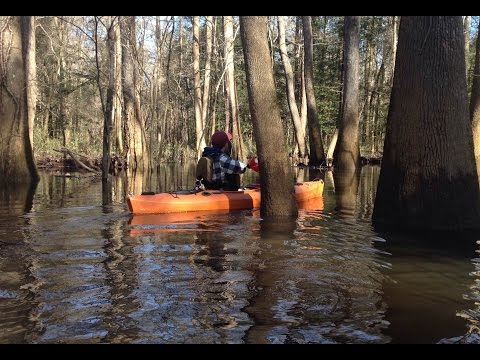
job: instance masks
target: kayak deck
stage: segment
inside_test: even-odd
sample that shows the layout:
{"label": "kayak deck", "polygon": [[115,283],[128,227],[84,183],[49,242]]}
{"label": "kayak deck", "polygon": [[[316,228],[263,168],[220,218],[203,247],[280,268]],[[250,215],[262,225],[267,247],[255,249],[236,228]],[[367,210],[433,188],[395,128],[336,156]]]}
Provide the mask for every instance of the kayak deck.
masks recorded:
{"label": "kayak deck", "polygon": [[[127,202],[130,212],[134,214],[171,213],[212,210],[236,210],[257,208],[260,207],[261,195],[261,191],[259,185],[239,191],[208,190],[204,191],[187,193],[183,192],[161,193],[150,195],[132,195],[127,198]],[[310,199],[318,197],[323,194],[323,180],[295,184],[295,195],[297,202],[304,202]]]}

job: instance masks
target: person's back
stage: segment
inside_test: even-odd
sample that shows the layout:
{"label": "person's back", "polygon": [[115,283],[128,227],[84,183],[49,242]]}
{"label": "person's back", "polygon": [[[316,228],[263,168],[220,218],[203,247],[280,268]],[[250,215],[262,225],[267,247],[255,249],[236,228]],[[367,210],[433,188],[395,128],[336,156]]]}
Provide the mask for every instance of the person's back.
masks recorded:
{"label": "person's back", "polygon": [[[223,131],[216,131],[212,136],[211,141],[212,147],[205,147],[201,158],[206,158],[208,157],[212,159],[211,180],[204,178],[203,185],[204,183],[206,189],[216,189],[231,190],[235,191],[239,189],[240,185],[240,174],[245,172],[245,171],[248,166],[240,161],[233,159],[229,156],[231,152],[232,146],[231,140],[232,138],[230,134]],[[198,173],[208,174],[208,170],[202,169],[208,161],[200,159],[197,168],[197,180],[200,175]]]}

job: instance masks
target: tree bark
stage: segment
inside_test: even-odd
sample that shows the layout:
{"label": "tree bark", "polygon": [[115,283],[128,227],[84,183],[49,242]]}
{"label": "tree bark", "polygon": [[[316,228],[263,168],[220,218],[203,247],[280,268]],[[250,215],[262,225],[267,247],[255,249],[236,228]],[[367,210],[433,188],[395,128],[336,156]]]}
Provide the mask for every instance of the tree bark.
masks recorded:
{"label": "tree bark", "polygon": [[228,113],[230,116],[226,120],[226,130],[232,132],[234,148],[232,156],[240,159],[244,159],[243,142],[241,139],[241,130],[239,118],[237,98],[236,92],[235,77],[234,52],[234,37],[233,16],[223,16],[224,24],[224,35],[225,41],[224,54],[226,70],[225,77],[225,83],[226,95],[228,99]]}
{"label": "tree bark", "polygon": [[473,73],[472,88],[470,102],[470,119],[472,124],[476,166],[477,166],[477,170],[480,174],[480,35],[480,21],[477,33],[476,48],[475,63]]}
{"label": "tree bark", "polygon": [[313,62],[313,44],[312,35],[311,16],[303,16],[302,18],[304,34],[304,41],[305,51],[304,55],[305,71],[305,84],[307,100],[307,117],[310,141],[310,147],[309,166],[321,166],[322,164],[326,164],[323,144],[321,134],[321,130],[318,118],[315,96],[314,89]]}
{"label": "tree bark", "polygon": [[35,17],[18,17],[4,17],[0,18],[1,31],[0,46],[2,65],[0,80],[0,185],[21,184],[36,184],[39,178],[33,155],[32,134],[33,120],[35,116],[36,89],[30,87],[35,85]]}
{"label": "tree bark", "polygon": [[340,120],[338,130],[338,138],[333,158],[334,166],[339,169],[346,170],[358,169],[360,166],[360,153],[358,136],[359,132],[359,66],[360,62],[359,57],[359,35],[360,29],[358,16],[346,16],[344,30],[344,56],[343,61],[344,65],[343,78],[343,92],[344,90],[342,114]]}
{"label": "tree bark", "polygon": [[120,16],[118,16],[116,23],[113,27],[114,37],[115,64],[114,77],[115,81],[113,93],[113,114],[114,138],[114,149],[117,154],[122,154],[124,147],[124,128],[122,112],[123,105],[122,100],[122,92],[123,94],[122,85],[122,49],[120,29]]}
{"label": "tree bark", "polygon": [[205,66],[205,71],[203,88],[202,101],[202,118],[203,130],[202,132],[204,144],[209,139],[207,136],[207,130],[208,126],[207,121],[209,113],[210,107],[210,93],[211,71],[211,64],[213,41],[213,30],[214,16],[207,16],[205,26],[206,55]]}
{"label": "tree bark", "polygon": [[479,184],[474,156],[472,130],[468,114],[465,69],[463,27],[461,16],[407,16],[401,17],[393,88],[387,122],[383,159],[373,214],[374,225],[422,230],[463,230],[480,228],[480,203]]}
{"label": "tree bark", "polygon": [[200,41],[199,20],[199,16],[193,16],[193,59],[194,81],[194,97],[195,119],[196,148],[197,159],[201,156],[202,151],[205,146],[205,139],[203,135],[203,131],[204,127],[202,115],[202,92],[201,87],[200,64]]}
{"label": "tree bark", "polygon": [[302,159],[305,155],[306,150],[305,145],[305,133],[304,133],[298,108],[295,97],[295,80],[291,64],[288,55],[285,37],[285,23],[282,16],[278,16],[279,45],[282,61],[284,68],[287,87],[287,100],[295,131],[295,137],[298,147],[298,156]]}
{"label": "tree bark", "polygon": [[468,76],[469,68],[470,60],[469,62],[470,56],[470,32],[471,16],[465,16],[464,23],[464,32],[465,52],[465,60],[466,68],[467,84],[468,82]]}
{"label": "tree bark", "polygon": [[109,27],[107,31],[108,67],[108,83],[104,117],[103,144],[102,169],[102,179],[107,179],[109,172],[111,160],[111,145],[112,131],[114,120],[114,116],[115,112],[114,108],[115,88],[116,79],[115,78],[116,71],[115,50],[116,33],[114,29],[117,25],[118,21],[115,17],[109,19]]}
{"label": "tree bark", "polygon": [[123,111],[125,132],[125,152],[127,160],[127,166],[132,171],[146,171],[149,167],[149,156],[146,141],[144,125],[141,116],[139,100],[136,89],[137,75],[136,63],[134,59],[136,39],[135,34],[135,16],[121,17],[120,28],[122,43],[122,68],[124,108]]}
{"label": "tree bark", "polygon": [[263,218],[275,218],[296,217],[298,213],[294,192],[293,173],[288,161],[288,157],[284,140],[284,132],[277,103],[274,79],[267,35],[267,18],[260,16],[240,16],[241,35],[244,53],[249,102],[258,154],[260,163],[261,201],[260,213]]}

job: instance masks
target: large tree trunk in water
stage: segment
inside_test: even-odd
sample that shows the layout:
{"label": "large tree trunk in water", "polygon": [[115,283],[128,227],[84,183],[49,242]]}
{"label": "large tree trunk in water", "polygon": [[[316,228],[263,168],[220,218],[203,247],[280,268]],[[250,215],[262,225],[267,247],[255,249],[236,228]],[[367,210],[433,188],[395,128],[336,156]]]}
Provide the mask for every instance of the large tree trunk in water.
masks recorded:
{"label": "large tree trunk in water", "polygon": [[136,62],[134,58],[135,51],[134,50],[136,42],[135,31],[135,17],[129,16],[127,17],[122,17],[120,23],[120,27],[122,42],[122,64],[123,86],[124,107],[123,111],[125,131],[125,151],[128,168],[133,171],[146,171],[149,167],[149,155],[146,142],[144,126],[140,111],[140,106],[136,87],[137,79]]}
{"label": "large tree trunk in water", "polygon": [[304,34],[304,43],[305,47],[304,60],[305,66],[305,84],[307,99],[307,117],[310,141],[310,147],[309,166],[319,166],[325,163],[325,157],[320,125],[318,119],[316,103],[314,91],[313,60],[313,44],[312,35],[311,16],[303,16],[302,18]]}
{"label": "large tree trunk in water", "polygon": [[0,47],[2,62],[2,72],[0,78],[0,181],[1,185],[16,184],[35,184],[38,180],[38,175],[33,155],[32,134],[31,130],[35,116],[36,89],[30,87],[36,85],[35,74],[35,34],[34,17],[2,17],[0,21],[1,29],[1,40]]}
{"label": "large tree trunk in water", "polygon": [[293,172],[289,164],[285,143],[284,133],[277,101],[274,80],[267,36],[267,18],[251,16],[244,17],[240,16],[240,20],[242,44],[243,44],[250,110],[252,118],[256,143],[260,162],[261,194],[261,217],[265,218],[290,217],[296,217],[298,212],[294,194]]}
{"label": "large tree trunk in water", "polygon": [[359,75],[359,33],[360,29],[358,16],[345,16],[344,39],[344,51],[343,90],[344,92],[342,110],[338,130],[338,138],[333,157],[333,163],[336,168],[349,171],[360,167],[360,153],[358,136],[359,128]]}
{"label": "large tree trunk in water", "polygon": [[459,230],[480,228],[480,202],[479,185],[474,157],[472,130],[468,115],[465,69],[462,16],[406,16],[401,18],[394,80],[387,122],[384,153],[373,215],[373,224],[386,226],[425,230]]}
{"label": "large tree trunk in water", "polygon": [[477,34],[475,62],[473,74],[472,89],[470,103],[470,119],[472,123],[473,134],[475,154],[475,158],[477,169],[480,173],[480,35],[480,21]]}
{"label": "large tree trunk in water", "polygon": [[303,159],[306,151],[305,144],[305,134],[302,125],[300,116],[295,97],[295,81],[293,72],[288,55],[285,37],[285,23],[282,16],[278,16],[279,41],[279,45],[282,61],[284,68],[287,87],[287,99],[295,131],[295,136],[298,147],[299,157]]}

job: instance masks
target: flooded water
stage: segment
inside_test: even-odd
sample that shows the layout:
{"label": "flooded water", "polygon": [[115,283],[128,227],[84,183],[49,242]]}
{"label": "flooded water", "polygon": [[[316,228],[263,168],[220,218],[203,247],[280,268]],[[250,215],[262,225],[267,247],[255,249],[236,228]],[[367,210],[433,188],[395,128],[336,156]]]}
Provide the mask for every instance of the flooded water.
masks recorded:
{"label": "flooded water", "polygon": [[468,241],[459,235],[449,240],[450,246],[429,246],[420,239],[376,233],[370,223],[379,171],[379,167],[364,167],[359,182],[339,174],[299,173],[299,178],[323,177],[326,183],[323,199],[301,211],[297,221],[280,225],[260,220],[259,210],[227,212],[131,216],[125,202],[125,195],[144,190],[165,191],[191,187],[194,176],[194,166],[165,165],[147,178],[128,183],[116,177],[110,197],[113,203],[105,206],[101,182],[92,178],[62,177],[44,173],[36,190],[18,190],[0,193],[0,343],[370,343],[480,343],[480,258],[478,249],[464,250],[455,245]]}

